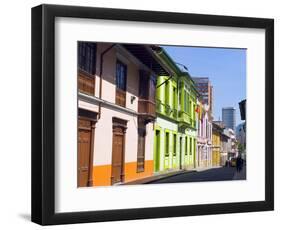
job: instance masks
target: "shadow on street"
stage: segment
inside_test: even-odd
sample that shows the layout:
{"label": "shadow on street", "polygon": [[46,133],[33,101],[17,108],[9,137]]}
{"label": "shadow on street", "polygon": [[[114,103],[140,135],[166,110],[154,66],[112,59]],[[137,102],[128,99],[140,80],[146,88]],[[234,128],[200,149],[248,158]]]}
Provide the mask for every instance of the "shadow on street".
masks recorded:
{"label": "shadow on street", "polygon": [[169,183],[191,182],[215,181],[219,181],[238,180],[245,180],[246,178],[246,166],[244,166],[241,171],[242,172],[237,172],[236,167],[225,167],[209,169],[202,171],[192,172],[188,172],[164,178],[149,182],[145,183],[148,184]]}

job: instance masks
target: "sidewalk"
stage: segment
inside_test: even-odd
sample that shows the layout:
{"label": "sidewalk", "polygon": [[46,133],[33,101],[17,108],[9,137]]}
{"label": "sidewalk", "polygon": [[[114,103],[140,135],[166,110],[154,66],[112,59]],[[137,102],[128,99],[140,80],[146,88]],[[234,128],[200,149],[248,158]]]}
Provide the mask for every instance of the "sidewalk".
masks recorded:
{"label": "sidewalk", "polygon": [[210,169],[221,168],[225,166],[212,166],[208,167],[198,167],[194,170],[198,172],[205,171]]}
{"label": "sidewalk", "polygon": [[161,179],[175,176],[186,173],[197,172],[199,172],[211,169],[223,167],[221,166],[212,166],[210,167],[200,167],[192,169],[186,170],[188,169],[183,169],[174,171],[158,173],[152,176],[135,180],[123,183],[121,184],[124,185],[128,185],[141,184],[145,184],[150,182],[154,182]]}
{"label": "sidewalk", "polygon": [[[123,183],[122,185],[126,185],[141,184],[149,183],[150,182],[159,180],[165,178],[174,176],[188,172],[190,170],[178,170],[176,171],[172,171],[163,173],[159,173],[152,176],[135,180]],[[193,171],[195,171],[194,169]]]}

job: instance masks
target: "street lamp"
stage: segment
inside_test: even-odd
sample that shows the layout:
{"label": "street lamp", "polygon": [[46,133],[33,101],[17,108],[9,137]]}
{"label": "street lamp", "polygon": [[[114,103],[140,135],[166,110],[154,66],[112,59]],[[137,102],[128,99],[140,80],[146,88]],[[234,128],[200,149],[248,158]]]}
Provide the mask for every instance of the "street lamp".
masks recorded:
{"label": "street lamp", "polygon": [[183,64],[176,62],[175,61],[176,64],[182,66],[187,72],[188,70],[188,68]]}

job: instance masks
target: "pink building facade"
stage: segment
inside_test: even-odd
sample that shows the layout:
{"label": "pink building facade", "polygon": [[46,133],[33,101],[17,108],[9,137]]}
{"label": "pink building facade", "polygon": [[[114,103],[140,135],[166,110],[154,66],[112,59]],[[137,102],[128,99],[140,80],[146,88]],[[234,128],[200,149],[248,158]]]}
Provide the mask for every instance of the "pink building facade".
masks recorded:
{"label": "pink building facade", "polygon": [[210,119],[209,118],[209,106],[198,101],[197,105],[199,109],[197,121],[197,147],[196,151],[197,159],[197,167],[208,167],[212,166],[212,123]]}

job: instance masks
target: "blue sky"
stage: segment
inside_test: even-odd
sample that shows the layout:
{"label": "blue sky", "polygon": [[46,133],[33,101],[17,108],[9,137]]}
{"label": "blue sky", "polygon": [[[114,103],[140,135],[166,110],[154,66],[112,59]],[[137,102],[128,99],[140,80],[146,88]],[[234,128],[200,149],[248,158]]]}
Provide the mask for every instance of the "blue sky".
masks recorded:
{"label": "blue sky", "polygon": [[210,80],[214,90],[214,119],[217,120],[222,117],[221,113],[222,107],[232,106],[236,108],[236,125],[241,124],[239,105],[237,103],[246,98],[246,49],[210,48],[201,47],[163,46],[167,52],[172,58],[173,60],[186,66],[190,75],[196,77],[208,77]]}

